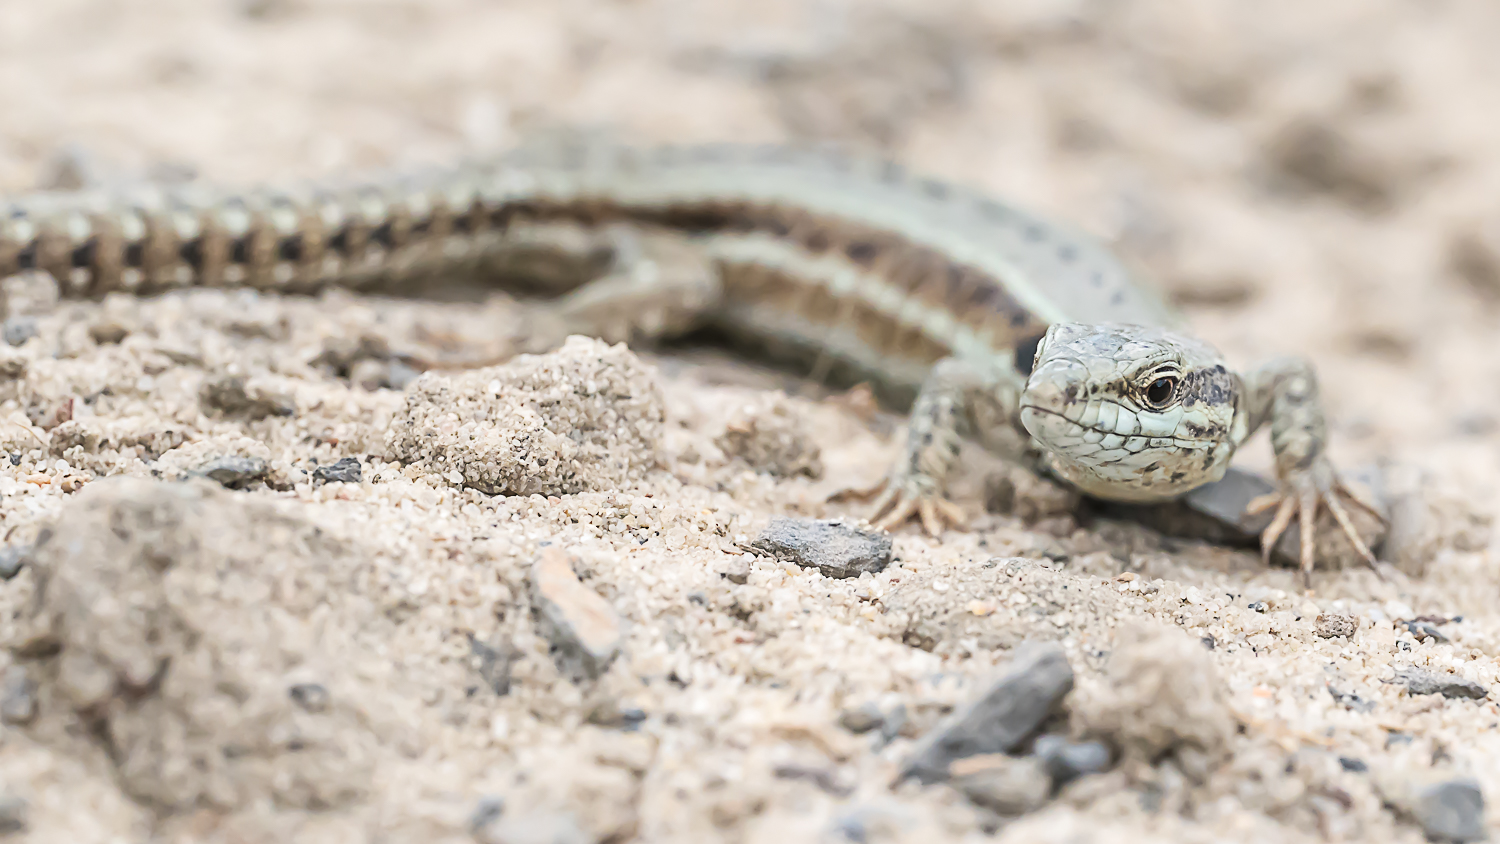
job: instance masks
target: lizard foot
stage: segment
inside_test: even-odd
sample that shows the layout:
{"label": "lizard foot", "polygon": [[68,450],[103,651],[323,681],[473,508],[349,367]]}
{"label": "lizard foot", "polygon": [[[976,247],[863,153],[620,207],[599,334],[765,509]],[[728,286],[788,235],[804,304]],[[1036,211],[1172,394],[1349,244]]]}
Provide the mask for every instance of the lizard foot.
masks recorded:
{"label": "lizard foot", "polygon": [[925,531],[932,537],[938,536],[949,526],[960,527],[967,522],[967,517],[962,508],[941,496],[917,491],[909,485],[898,482],[890,482],[885,485],[885,490],[873,505],[871,516],[874,526],[879,529],[888,530],[895,528],[914,516],[918,517]]}
{"label": "lizard foot", "polygon": [[1319,507],[1326,508],[1356,552],[1377,575],[1384,579],[1375,557],[1358,533],[1341,498],[1367,511],[1384,525],[1385,519],[1376,506],[1361,494],[1344,484],[1326,460],[1319,460],[1310,468],[1292,473],[1283,478],[1281,490],[1251,500],[1246,509],[1248,514],[1257,514],[1275,508],[1275,515],[1261,535],[1261,547],[1264,561],[1269,564],[1271,553],[1278,540],[1295,517],[1299,522],[1300,546],[1300,565],[1305,585],[1309,587],[1314,560],[1314,530]]}

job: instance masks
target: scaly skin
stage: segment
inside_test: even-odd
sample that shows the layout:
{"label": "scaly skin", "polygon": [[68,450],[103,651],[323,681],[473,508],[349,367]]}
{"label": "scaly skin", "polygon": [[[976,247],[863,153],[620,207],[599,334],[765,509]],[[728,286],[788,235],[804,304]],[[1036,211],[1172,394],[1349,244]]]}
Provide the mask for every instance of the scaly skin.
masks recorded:
{"label": "scaly skin", "polygon": [[[1303,525],[1303,570],[1312,568],[1311,525],[1319,505],[1327,507],[1367,561],[1373,562],[1341,505],[1342,488],[1324,453],[1325,430],[1312,370],[1294,361],[1236,376],[1210,347],[1169,330],[1178,322],[1170,310],[1093,239],[995,199],[909,174],[897,166],[782,148],[712,147],[647,150],[556,144],[436,170],[342,183],[230,191],[199,185],[29,195],[0,203],[0,277],[39,269],[52,275],[64,296],[147,295],[185,286],[249,286],[270,292],[301,293],[328,286],[422,293],[438,281],[511,284],[552,294],[531,323],[541,340],[558,341],[568,332],[639,342],[704,326],[847,383],[868,380],[889,404],[911,406],[908,441],[874,510],[878,525],[892,528],[915,516],[933,534],[964,518],[943,492],[964,434],[989,442],[1019,419],[1060,476],[1097,497],[1139,501],[1173,497],[1222,476],[1234,450],[1256,429],[1269,423],[1284,492],[1259,506],[1277,508],[1265,548],[1297,517]],[[1163,378],[1173,382],[1156,406],[1144,392]]]}

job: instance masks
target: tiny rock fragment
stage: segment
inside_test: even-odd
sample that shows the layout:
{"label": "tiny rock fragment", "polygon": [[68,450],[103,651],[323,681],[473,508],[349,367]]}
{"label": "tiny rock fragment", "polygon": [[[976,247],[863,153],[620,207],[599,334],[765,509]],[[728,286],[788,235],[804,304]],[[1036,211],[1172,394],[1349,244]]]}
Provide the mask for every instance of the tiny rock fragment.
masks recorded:
{"label": "tiny rock fragment", "polygon": [[292,398],[281,394],[251,387],[247,378],[239,375],[224,375],[205,381],[200,393],[200,401],[205,410],[220,412],[227,415],[242,416],[251,421],[274,416],[293,416],[297,409]]}
{"label": "tiny rock fragment", "polygon": [[1111,751],[1105,744],[1096,741],[1072,742],[1059,735],[1047,735],[1038,738],[1033,747],[1033,754],[1044,763],[1047,774],[1051,777],[1054,787],[1059,788],[1078,777],[1107,770],[1111,763]]}
{"label": "tiny rock fragment", "polygon": [[1358,628],[1358,619],[1352,615],[1335,613],[1322,613],[1317,616],[1315,626],[1315,633],[1320,638],[1328,639],[1338,637],[1353,638]]}
{"label": "tiny rock fragment", "polygon": [[0,795],[0,835],[9,835],[23,832],[27,827],[27,816],[29,808],[27,801],[22,798],[12,795]]}
{"label": "tiny rock fragment", "polygon": [[1339,760],[1340,765],[1343,770],[1355,773],[1363,773],[1369,770],[1367,763],[1360,759],[1351,757],[1340,757]]}
{"label": "tiny rock fragment", "polygon": [[1384,802],[1400,816],[1421,826],[1430,842],[1469,842],[1486,840],[1483,793],[1477,781],[1467,776],[1454,776],[1452,772],[1428,771],[1411,771],[1400,768],[1376,767],[1371,780]]}
{"label": "tiny rock fragment", "polygon": [[17,576],[29,560],[32,549],[30,545],[10,545],[0,549],[0,580],[10,580]]}
{"label": "tiny rock fragment", "polygon": [[31,722],[37,714],[37,687],[24,666],[12,664],[0,679],[0,723],[23,725]]}
{"label": "tiny rock fragment", "polygon": [[196,477],[202,477],[212,480],[228,489],[241,490],[266,478],[268,471],[268,465],[265,460],[257,457],[233,456],[223,456],[211,460],[189,474]]}
{"label": "tiny rock fragment", "polygon": [[938,782],[948,777],[950,763],[974,755],[1011,752],[1031,736],[1073,687],[1073,671],[1061,646],[1055,643],[1028,643],[1021,646],[1003,674],[981,695],[952,713],[920,739],[901,768],[900,779],[915,778],[924,783]]}
{"label": "tiny rock fragment", "polygon": [[1430,841],[1467,842],[1484,840],[1486,836],[1484,817],[1484,801],[1482,792],[1477,781],[1465,777],[1437,783],[1418,791],[1416,803],[1416,817]]}
{"label": "tiny rock fragment", "polygon": [[752,550],[808,568],[817,568],[824,576],[836,578],[852,578],[866,572],[879,573],[889,564],[892,554],[892,538],[887,534],[859,529],[835,520],[819,520],[795,518],[779,518],[772,521],[748,546]]}
{"label": "tiny rock fragment", "polygon": [[121,343],[130,333],[128,328],[118,321],[106,318],[89,326],[89,335],[98,345],[112,345]]}
{"label": "tiny rock fragment", "polygon": [[973,803],[1003,816],[1018,816],[1040,809],[1048,800],[1053,787],[1043,761],[1034,756],[1017,758],[999,754],[986,754],[957,761],[951,766],[950,775],[952,783]]}
{"label": "tiny rock fragment", "polygon": [[482,680],[498,695],[503,696],[509,693],[511,684],[511,670],[516,654],[504,643],[497,640],[489,643],[482,641],[470,635],[470,654],[472,664]]}
{"label": "tiny rock fragment", "polygon": [[844,710],[839,717],[839,724],[845,729],[856,734],[862,734],[878,728],[884,724],[885,718],[879,707],[872,703],[867,703],[859,707]]}
{"label": "tiny rock fragment", "polygon": [[31,339],[40,335],[36,320],[30,317],[20,316],[6,319],[0,329],[6,343],[12,346],[21,346]]}
{"label": "tiny rock fragment", "polygon": [[1484,699],[1487,695],[1487,689],[1476,682],[1451,674],[1445,674],[1414,666],[1395,668],[1395,675],[1392,682],[1404,685],[1410,695],[1423,695],[1440,694],[1448,698]]}
{"label": "tiny rock fragment", "polygon": [[1402,622],[1407,630],[1419,641],[1424,642],[1430,640],[1440,643],[1445,643],[1450,640],[1431,622],[1419,620]]}
{"label": "tiny rock fragment", "polygon": [[621,620],[606,600],[580,582],[574,572],[569,554],[560,548],[550,547],[544,549],[533,564],[530,573],[532,600],[540,632],[551,642],[553,655],[559,669],[576,681],[583,678],[596,679],[604,673],[620,651],[623,635]]}
{"label": "tiny rock fragment", "polygon": [[316,683],[297,683],[288,688],[288,694],[293,701],[306,711],[316,713],[326,711],[330,701],[329,691],[323,685]]}
{"label": "tiny rock fragment", "polygon": [[751,567],[748,561],[742,557],[732,557],[725,561],[718,569],[718,573],[727,580],[738,585],[743,585],[748,582],[751,572]]}
{"label": "tiny rock fragment", "polygon": [[357,458],[345,457],[329,465],[316,467],[311,473],[315,482],[325,483],[330,482],[360,483],[362,479],[362,465]]}

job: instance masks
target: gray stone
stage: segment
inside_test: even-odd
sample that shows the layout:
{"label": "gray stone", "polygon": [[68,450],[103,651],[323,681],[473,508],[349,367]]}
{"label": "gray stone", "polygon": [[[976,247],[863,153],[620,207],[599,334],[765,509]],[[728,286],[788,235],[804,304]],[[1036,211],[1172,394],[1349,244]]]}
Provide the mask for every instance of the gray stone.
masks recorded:
{"label": "gray stone", "polygon": [[999,753],[968,758],[953,765],[952,783],[974,804],[1003,816],[1019,816],[1041,808],[1050,798],[1052,787],[1044,762],[1036,757],[1014,758]]}
{"label": "gray stone", "polygon": [[39,330],[35,318],[21,316],[6,319],[0,329],[6,343],[12,346],[21,346],[31,339],[39,336]]}
{"label": "gray stone", "polygon": [[471,663],[480,677],[491,690],[501,697],[509,693],[511,685],[511,670],[516,654],[503,642],[497,638],[493,645],[480,640],[470,635],[470,650]]}
{"label": "gray stone", "polygon": [[317,713],[326,711],[330,701],[329,691],[323,685],[316,683],[300,683],[291,686],[287,691],[291,699],[307,712]]}
{"label": "gray stone", "polygon": [[606,600],[580,582],[573,570],[570,556],[560,548],[549,547],[542,550],[530,571],[532,602],[539,631],[551,644],[552,655],[560,671],[574,680],[595,679],[602,675],[620,652],[624,625]]}
{"label": "gray stone", "polygon": [[1414,810],[1416,819],[1430,840],[1446,842],[1471,842],[1486,839],[1483,795],[1477,782],[1468,778],[1460,778],[1433,784],[1421,790],[1416,796]]}
{"label": "gray stone", "polygon": [[294,400],[289,396],[251,389],[245,376],[227,375],[207,380],[200,391],[200,401],[205,409],[242,417],[252,421],[274,416],[291,416],[295,414],[296,408]]}
{"label": "gray stone", "polygon": [[311,474],[315,482],[333,482],[360,483],[362,479],[362,465],[358,459],[351,457],[345,457],[329,465],[316,467]]}
{"label": "gray stone", "polygon": [[11,835],[25,831],[27,827],[27,818],[29,806],[26,800],[12,795],[0,795],[0,835]]}
{"label": "gray stone", "polygon": [[1455,675],[1438,673],[1427,669],[1414,666],[1396,668],[1393,682],[1405,685],[1411,695],[1423,695],[1440,694],[1449,698],[1484,699],[1487,695],[1487,689],[1476,682]]}
{"label": "gray stone", "polygon": [[0,579],[8,581],[17,576],[29,560],[33,547],[29,545],[11,545],[0,549]]}
{"label": "gray stone", "polygon": [[1009,753],[1024,743],[1048,717],[1073,686],[1074,676],[1062,647],[1055,643],[1027,643],[1018,648],[1006,671],[979,697],[956,710],[920,739],[901,769],[900,779],[914,777],[925,784],[940,781],[949,777],[949,765],[955,760],[982,754]]}
{"label": "gray stone", "polygon": [[222,456],[209,461],[190,473],[191,476],[207,478],[229,489],[243,489],[256,482],[263,481],[268,472],[269,468],[265,460],[255,457],[233,456]]}
{"label": "gray stone", "polygon": [[1072,742],[1059,735],[1047,735],[1038,738],[1033,745],[1033,754],[1043,762],[1047,773],[1051,778],[1054,788],[1060,788],[1078,777],[1107,770],[1111,766],[1112,756],[1110,749],[1099,741]]}
{"label": "gray stone", "polygon": [[24,666],[12,664],[5,672],[0,682],[0,720],[7,724],[25,725],[31,722],[37,714],[37,687]]}
{"label": "gray stone", "polygon": [[818,520],[794,518],[777,518],[748,545],[750,550],[808,568],[817,568],[824,576],[836,578],[854,578],[865,572],[878,573],[889,564],[892,556],[892,540],[888,534],[862,530],[835,520]]}
{"label": "gray stone", "polygon": [[874,703],[866,703],[860,707],[844,710],[839,717],[839,723],[845,729],[856,734],[862,734],[876,729],[882,726],[885,720],[884,715]]}

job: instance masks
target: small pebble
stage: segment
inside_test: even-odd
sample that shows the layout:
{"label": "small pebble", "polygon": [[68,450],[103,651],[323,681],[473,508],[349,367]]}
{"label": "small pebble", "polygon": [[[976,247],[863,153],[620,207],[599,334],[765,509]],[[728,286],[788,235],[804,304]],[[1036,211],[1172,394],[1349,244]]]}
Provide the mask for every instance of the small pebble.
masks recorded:
{"label": "small pebble", "polygon": [[1003,674],[980,696],[959,708],[919,739],[901,769],[899,779],[915,778],[925,784],[947,779],[951,762],[970,756],[1011,752],[1031,736],[1073,687],[1074,673],[1061,646],[1055,643],[1036,644],[1021,645]]}
{"label": "small pebble", "polygon": [[1486,838],[1483,795],[1477,782],[1467,778],[1460,778],[1434,784],[1420,791],[1416,797],[1414,814],[1430,841],[1467,842],[1480,841]]}
{"label": "small pebble", "polygon": [[878,573],[887,567],[892,557],[892,538],[887,534],[858,529],[838,521],[794,518],[777,518],[747,546],[751,550],[807,568],[816,568],[825,576],[835,578],[854,578],[865,572]]}
{"label": "small pebble", "polygon": [[332,464],[316,467],[311,473],[314,481],[324,483],[331,482],[360,483],[362,479],[362,466],[358,458],[344,457]]}
{"label": "small pebble", "polygon": [[1266,613],[1268,608],[1266,602],[1262,601],[1255,601],[1247,605],[1247,608],[1258,613]]}
{"label": "small pebble", "polygon": [[1074,743],[1059,735],[1046,735],[1037,739],[1033,746],[1033,754],[1042,760],[1055,788],[1060,788],[1078,777],[1107,770],[1111,763],[1111,751],[1105,744],[1095,741]]}
{"label": "small pebble", "polygon": [[24,831],[27,826],[27,816],[29,809],[27,801],[19,797],[11,795],[0,795],[0,835],[9,835]]}
{"label": "small pebble", "polygon": [[1441,694],[1448,698],[1484,699],[1487,695],[1487,688],[1475,682],[1452,674],[1445,674],[1414,666],[1408,666],[1395,669],[1395,677],[1390,682],[1404,684],[1411,695],[1422,695]]}
{"label": "small pebble", "polygon": [[28,317],[13,317],[5,320],[0,331],[3,335],[6,343],[12,346],[22,346],[29,340],[39,335],[39,330],[35,319]]}
{"label": "small pebble", "polygon": [[1338,637],[1353,638],[1358,628],[1358,620],[1351,615],[1332,613],[1321,613],[1316,617],[1315,632],[1319,638],[1329,639]]}
{"label": "small pebble", "polygon": [[1036,810],[1045,805],[1051,794],[1052,784],[1043,761],[1034,756],[1018,758],[999,754],[987,754],[967,758],[954,763],[950,772],[952,783],[974,804],[1005,816],[1020,816]]}
{"label": "small pebble", "polygon": [[499,696],[504,696],[509,693],[511,685],[511,669],[517,655],[507,647],[496,647],[470,636],[471,658],[475,669],[485,683]]}
{"label": "small pebble", "polygon": [[192,476],[208,478],[231,490],[240,490],[255,482],[264,480],[269,468],[265,460],[256,457],[224,456],[211,460],[189,474]]}
{"label": "small pebble", "polygon": [[481,798],[468,820],[468,827],[471,833],[477,834],[482,830],[499,819],[504,814],[505,802],[500,796],[486,796]]}
{"label": "small pebble", "polygon": [[28,545],[11,545],[0,548],[0,580],[8,581],[16,577],[24,567],[30,558],[32,547]]}
{"label": "small pebble", "polygon": [[330,700],[330,695],[326,688],[320,684],[314,683],[299,683],[291,686],[288,691],[290,698],[306,711],[316,713],[326,711]]}
{"label": "small pebble", "polygon": [[242,416],[251,421],[273,416],[291,416],[295,414],[295,403],[291,397],[277,394],[252,394],[244,377],[236,375],[227,375],[207,380],[200,392],[200,402],[206,409],[219,411],[225,414]]}
{"label": "small pebble", "polygon": [[1363,773],[1368,771],[1368,765],[1362,760],[1350,757],[1340,757],[1339,762],[1343,770],[1356,773]]}
{"label": "small pebble", "polygon": [[30,723],[35,718],[37,711],[36,685],[29,676],[24,666],[11,664],[6,670],[0,682],[0,723],[23,725]]}
{"label": "small pebble", "polygon": [[606,600],[580,582],[573,570],[569,554],[556,546],[543,549],[532,566],[530,574],[532,601],[540,633],[552,643],[552,654],[560,670],[574,679],[596,679],[604,673],[620,651],[623,637],[622,621]]}
{"label": "small pebble", "polygon": [[1409,621],[1403,623],[1408,631],[1419,641],[1424,642],[1430,640],[1440,643],[1445,643],[1449,641],[1448,637],[1439,631],[1436,625],[1426,621]]}
{"label": "small pebble", "polygon": [[885,719],[883,714],[874,703],[867,703],[859,707],[844,710],[839,717],[839,723],[845,729],[856,734],[862,734],[876,729],[883,725]]}
{"label": "small pebble", "polygon": [[89,333],[92,339],[99,345],[113,345],[121,343],[129,334],[129,329],[121,323],[111,319],[106,319],[90,326]]}

